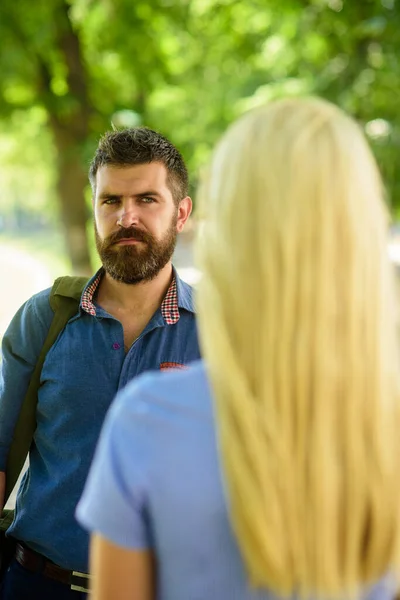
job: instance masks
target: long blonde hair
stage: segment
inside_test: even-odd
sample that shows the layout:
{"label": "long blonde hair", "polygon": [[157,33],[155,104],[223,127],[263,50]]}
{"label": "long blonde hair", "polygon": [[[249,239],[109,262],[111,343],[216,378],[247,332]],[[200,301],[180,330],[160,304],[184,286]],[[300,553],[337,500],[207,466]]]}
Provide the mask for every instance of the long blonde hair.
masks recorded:
{"label": "long blonde hair", "polygon": [[201,340],[215,398],[217,426],[232,521],[242,555],[252,584],[281,594],[356,595],[362,586],[399,569],[400,477],[400,365],[394,292],[394,276],[387,254],[388,215],[383,200],[383,186],[374,159],[357,124],[337,108],[323,100],[309,98],[278,101],[244,116],[229,129],[218,146],[198,201],[205,220],[197,249],[203,275],[197,292]]}

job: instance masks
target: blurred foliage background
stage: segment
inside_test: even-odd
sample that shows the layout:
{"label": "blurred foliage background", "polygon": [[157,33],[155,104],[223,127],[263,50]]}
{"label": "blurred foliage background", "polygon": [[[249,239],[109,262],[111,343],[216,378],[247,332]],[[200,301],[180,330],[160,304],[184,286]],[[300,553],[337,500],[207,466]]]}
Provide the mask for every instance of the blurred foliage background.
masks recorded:
{"label": "blurred foliage background", "polygon": [[110,127],[144,124],[162,132],[180,148],[188,164],[194,190],[200,167],[205,163],[215,141],[230,122],[247,109],[283,94],[315,93],[334,101],[355,116],[369,136],[387,185],[389,203],[395,218],[400,210],[400,176],[397,168],[400,145],[400,12],[397,0],[87,0],[0,0],[0,236],[13,238],[37,231],[36,243],[48,238],[50,231],[63,231],[65,246],[53,245],[53,254],[66,252],[74,272],[91,272],[90,191],[87,180],[88,165],[100,135]]}

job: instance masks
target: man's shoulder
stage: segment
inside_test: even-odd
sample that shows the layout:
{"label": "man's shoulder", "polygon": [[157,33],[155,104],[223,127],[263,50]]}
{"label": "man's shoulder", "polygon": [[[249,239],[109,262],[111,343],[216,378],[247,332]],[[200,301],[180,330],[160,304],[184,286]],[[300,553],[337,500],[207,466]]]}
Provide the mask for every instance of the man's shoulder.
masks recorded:
{"label": "man's shoulder", "polygon": [[79,300],[84,289],[88,287],[98,275],[97,272],[92,278],[66,275],[57,277],[51,286],[35,294],[25,303],[39,310],[51,310],[53,295],[62,296]]}
{"label": "man's shoulder", "polygon": [[42,290],[36,293],[29,298],[28,302],[36,306],[39,306],[44,305],[49,302],[49,299],[52,287],[48,287],[48,288]]}
{"label": "man's shoulder", "polygon": [[27,315],[32,314],[32,316],[40,318],[41,315],[51,315],[52,312],[49,301],[52,287],[50,287],[36,293],[29,298],[22,306],[20,310],[23,314]]}
{"label": "man's shoulder", "polygon": [[20,308],[14,317],[14,321],[32,322],[33,325],[36,320],[42,323],[47,329],[54,315],[54,310],[51,305],[51,300],[52,290],[54,293],[54,283],[57,282],[67,281],[69,277],[59,277],[53,282],[52,286],[44,289],[32,295]]}
{"label": "man's shoulder", "polygon": [[30,297],[16,312],[8,326],[3,338],[2,348],[4,352],[9,345],[14,346],[21,346],[21,352],[23,352],[22,346],[26,346],[30,344],[40,347],[45,337],[53,318],[53,312],[50,306],[49,299],[51,288],[46,288]]}

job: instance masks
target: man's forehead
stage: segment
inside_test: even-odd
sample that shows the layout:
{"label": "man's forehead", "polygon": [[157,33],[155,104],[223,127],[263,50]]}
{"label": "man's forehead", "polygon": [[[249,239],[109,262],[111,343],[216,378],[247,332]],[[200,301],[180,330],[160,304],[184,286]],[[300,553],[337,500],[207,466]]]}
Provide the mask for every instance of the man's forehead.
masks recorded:
{"label": "man's forehead", "polygon": [[111,187],[125,188],[132,186],[139,187],[156,186],[161,189],[164,188],[168,189],[167,182],[167,171],[165,165],[159,162],[152,162],[143,164],[122,166],[112,165],[104,165],[99,168],[96,175],[96,185],[98,192],[101,188],[113,186]]}

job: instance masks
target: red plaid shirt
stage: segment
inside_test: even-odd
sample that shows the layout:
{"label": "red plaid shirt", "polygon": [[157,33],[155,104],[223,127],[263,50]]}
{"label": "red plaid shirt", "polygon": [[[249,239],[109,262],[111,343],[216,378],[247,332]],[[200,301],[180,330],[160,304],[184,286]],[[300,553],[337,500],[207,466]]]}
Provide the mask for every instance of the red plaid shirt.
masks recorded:
{"label": "red plaid shirt", "polygon": [[[161,312],[165,322],[169,325],[173,325],[178,321],[180,317],[178,305],[178,300],[176,280],[174,277],[161,305]],[[91,315],[96,316],[96,308],[93,302],[94,295],[98,287],[103,274],[101,270],[98,275],[90,285],[85,290],[82,296],[81,305],[83,310],[84,310]]]}

